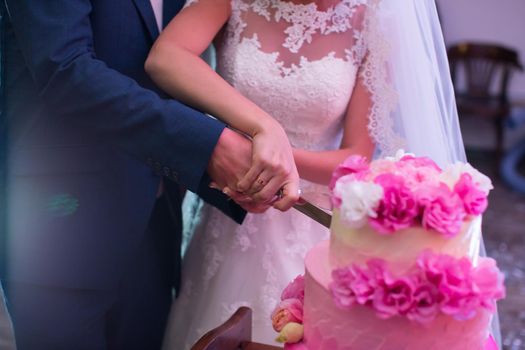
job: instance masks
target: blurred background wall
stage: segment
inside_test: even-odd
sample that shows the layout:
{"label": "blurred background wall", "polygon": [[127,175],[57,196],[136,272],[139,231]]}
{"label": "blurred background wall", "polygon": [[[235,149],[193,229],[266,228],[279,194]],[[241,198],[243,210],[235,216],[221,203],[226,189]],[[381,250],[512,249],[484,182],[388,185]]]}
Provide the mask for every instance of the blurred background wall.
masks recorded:
{"label": "blurred background wall", "polygon": [[[525,0],[437,0],[440,12],[442,24],[447,45],[466,40],[473,41],[487,41],[501,44],[512,47],[518,50],[523,62],[525,58]],[[513,100],[525,103],[525,74],[517,74],[511,82],[510,95]]]}

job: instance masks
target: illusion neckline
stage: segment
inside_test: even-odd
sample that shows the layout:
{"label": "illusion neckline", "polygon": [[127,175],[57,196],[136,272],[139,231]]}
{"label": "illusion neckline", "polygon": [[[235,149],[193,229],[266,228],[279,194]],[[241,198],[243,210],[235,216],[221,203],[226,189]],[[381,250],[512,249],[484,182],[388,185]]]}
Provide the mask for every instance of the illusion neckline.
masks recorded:
{"label": "illusion neckline", "polygon": [[325,9],[320,9],[319,6],[315,0],[313,0],[307,3],[296,3],[291,0],[271,0],[273,4],[274,3],[284,5],[290,5],[294,7],[303,8],[313,8],[315,12],[320,13],[324,13],[322,14],[333,12],[336,7],[340,4],[349,0],[341,0],[339,1],[335,4],[330,6]]}

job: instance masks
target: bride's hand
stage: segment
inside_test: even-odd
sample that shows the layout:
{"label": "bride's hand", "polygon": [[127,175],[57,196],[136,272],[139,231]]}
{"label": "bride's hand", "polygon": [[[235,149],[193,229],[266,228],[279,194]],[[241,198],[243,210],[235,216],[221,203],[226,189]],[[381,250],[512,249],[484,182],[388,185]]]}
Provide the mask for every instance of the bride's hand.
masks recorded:
{"label": "bride's hand", "polygon": [[[292,205],[296,203],[299,197],[299,178],[293,156],[292,149],[286,134],[280,124],[273,120],[265,122],[256,133],[255,131],[252,141],[252,166],[242,180],[238,182],[237,190],[247,195],[252,197],[255,202],[262,203],[271,203],[274,208],[284,211],[290,209]],[[276,193],[281,193],[278,197]]]}

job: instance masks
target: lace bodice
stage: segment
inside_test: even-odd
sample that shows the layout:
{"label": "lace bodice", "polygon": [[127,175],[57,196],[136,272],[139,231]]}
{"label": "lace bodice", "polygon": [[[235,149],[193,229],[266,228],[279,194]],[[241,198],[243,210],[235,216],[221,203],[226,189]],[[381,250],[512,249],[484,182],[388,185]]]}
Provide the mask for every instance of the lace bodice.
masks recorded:
{"label": "lace bodice", "polygon": [[217,71],[242,94],[257,104],[281,123],[285,129],[293,146],[305,149],[316,150],[337,149],[341,140],[344,115],[349,102],[363,55],[362,45],[357,45],[360,39],[359,5],[363,0],[343,0],[328,9],[320,10],[314,2],[307,4],[297,4],[289,1],[273,0],[231,0],[231,16],[224,34],[217,43]]}

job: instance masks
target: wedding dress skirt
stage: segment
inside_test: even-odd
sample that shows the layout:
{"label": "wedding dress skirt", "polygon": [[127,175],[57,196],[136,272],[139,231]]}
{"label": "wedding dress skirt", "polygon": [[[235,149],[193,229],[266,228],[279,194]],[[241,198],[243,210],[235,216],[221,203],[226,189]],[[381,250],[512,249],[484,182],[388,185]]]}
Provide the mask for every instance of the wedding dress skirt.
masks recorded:
{"label": "wedding dress skirt", "polygon": [[253,340],[264,343],[272,343],[276,335],[271,325],[270,315],[280,299],[281,292],[291,280],[299,274],[304,273],[304,258],[307,251],[320,241],[328,238],[329,230],[295,210],[291,210],[285,213],[272,209],[263,214],[249,214],[241,227],[211,206],[200,204],[192,193],[186,199],[184,204],[185,214],[197,211],[199,215],[186,224],[194,234],[185,254],[183,266],[183,285],[179,296],[173,305],[165,342],[165,349],[189,349],[202,335],[224,322],[241,306],[247,306],[253,309]]}

